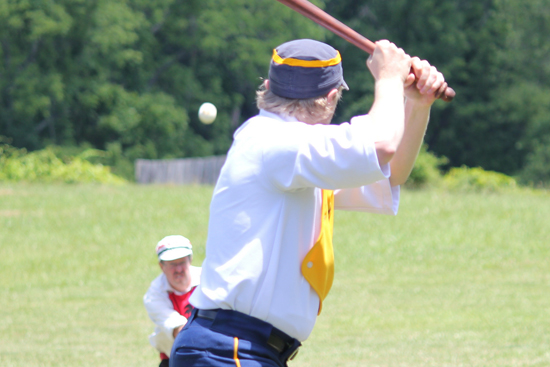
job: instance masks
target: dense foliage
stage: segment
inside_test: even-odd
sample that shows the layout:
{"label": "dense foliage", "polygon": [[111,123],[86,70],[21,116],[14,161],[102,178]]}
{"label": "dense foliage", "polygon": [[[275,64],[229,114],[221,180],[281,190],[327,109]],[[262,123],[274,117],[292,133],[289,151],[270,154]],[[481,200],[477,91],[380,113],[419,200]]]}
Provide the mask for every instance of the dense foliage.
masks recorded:
{"label": "dense foliage", "polygon": [[[345,120],[354,114],[367,112],[372,100],[372,79],[365,67],[366,54],[273,0],[10,0],[0,2],[0,134],[11,138],[14,146],[32,151],[51,145],[95,148],[105,150],[122,166],[128,167],[135,158],[167,158],[224,154],[230,146],[233,132],[245,119],[256,113],[255,90],[266,73],[273,46],[294,38],[311,38],[329,42],[342,52],[346,79],[351,88],[344,97],[335,122]],[[313,1],[372,40],[388,38],[412,54],[429,60],[442,71],[458,95],[452,103],[436,102],[426,140],[431,151],[448,158],[447,168],[464,166],[478,167],[520,177],[525,182],[550,183],[550,45],[547,40],[550,29],[550,0],[449,0],[441,3],[431,0],[371,0],[364,2],[348,0]],[[218,106],[218,118],[213,125],[202,125],[197,118],[198,107],[207,100]]]}
{"label": "dense foliage", "polygon": [[56,154],[55,149],[48,147],[44,149],[31,152],[27,152],[26,149],[18,149],[0,141],[0,182],[49,182],[82,183],[123,184],[127,181],[111,173],[110,167],[100,164],[89,162],[91,157],[102,154],[102,152],[93,149],[89,149],[76,156],[65,157],[64,160]]}

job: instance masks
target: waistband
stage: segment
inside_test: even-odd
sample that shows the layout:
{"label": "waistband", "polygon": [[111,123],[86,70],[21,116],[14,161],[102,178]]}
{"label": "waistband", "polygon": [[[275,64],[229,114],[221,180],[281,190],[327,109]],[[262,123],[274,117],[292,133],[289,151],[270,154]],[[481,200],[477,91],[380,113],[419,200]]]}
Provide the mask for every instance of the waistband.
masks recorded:
{"label": "waistband", "polygon": [[287,334],[264,321],[237,311],[220,309],[210,310],[194,309],[196,317],[212,320],[213,322],[210,329],[226,335],[238,337],[245,340],[267,344],[279,354],[279,358],[285,363],[295,357],[301,344],[297,339],[291,337]]}

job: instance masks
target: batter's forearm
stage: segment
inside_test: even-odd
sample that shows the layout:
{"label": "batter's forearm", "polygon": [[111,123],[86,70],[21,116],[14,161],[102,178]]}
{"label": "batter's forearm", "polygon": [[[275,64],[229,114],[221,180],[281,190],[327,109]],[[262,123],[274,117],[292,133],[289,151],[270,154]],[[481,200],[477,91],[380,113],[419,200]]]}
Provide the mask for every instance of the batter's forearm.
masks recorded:
{"label": "batter's forearm", "polygon": [[370,117],[374,126],[372,138],[374,142],[379,162],[381,166],[386,164],[391,161],[399,146],[403,137],[405,115],[403,103],[403,83],[395,79],[388,79],[375,82],[375,100],[369,112]]}
{"label": "batter's forearm", "polygon": [[430,115],[430,106],[419,104],[413,101],[409,100],[405,104],[405,130],[400,144],[390,163],[391,171],[390,184],[395,186],[404,184],[408,178],[413,168],[424,138]]}

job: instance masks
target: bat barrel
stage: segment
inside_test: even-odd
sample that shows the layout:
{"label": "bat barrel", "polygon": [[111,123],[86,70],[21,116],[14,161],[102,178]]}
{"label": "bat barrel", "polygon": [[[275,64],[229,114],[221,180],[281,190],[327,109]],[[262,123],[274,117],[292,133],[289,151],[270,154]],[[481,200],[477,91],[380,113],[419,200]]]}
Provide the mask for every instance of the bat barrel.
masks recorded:
{"label": "bat barrel", "polygon": [[308,1],[304,0],[276,0],[320,25],[366,52],[372,54],[375,48],[375,44],[351,28],[339,21]]}

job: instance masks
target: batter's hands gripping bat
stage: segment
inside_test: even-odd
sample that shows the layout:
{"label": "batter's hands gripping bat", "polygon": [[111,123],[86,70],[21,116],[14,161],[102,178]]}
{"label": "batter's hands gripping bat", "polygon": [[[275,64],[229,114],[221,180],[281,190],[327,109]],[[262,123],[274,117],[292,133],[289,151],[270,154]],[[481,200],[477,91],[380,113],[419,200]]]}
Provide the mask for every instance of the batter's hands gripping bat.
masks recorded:
{"label": "batter's hands gripping bat", "polygon": [[[348,26],[339,21],[313,4],[306,0],[276,0],[320,25],[349,42],[370,54],[374,53],[375,44]],[[456,94],[454,90],[444,83],[436,93],[437,98],[440,98],[448,103],[454,98]]]}

